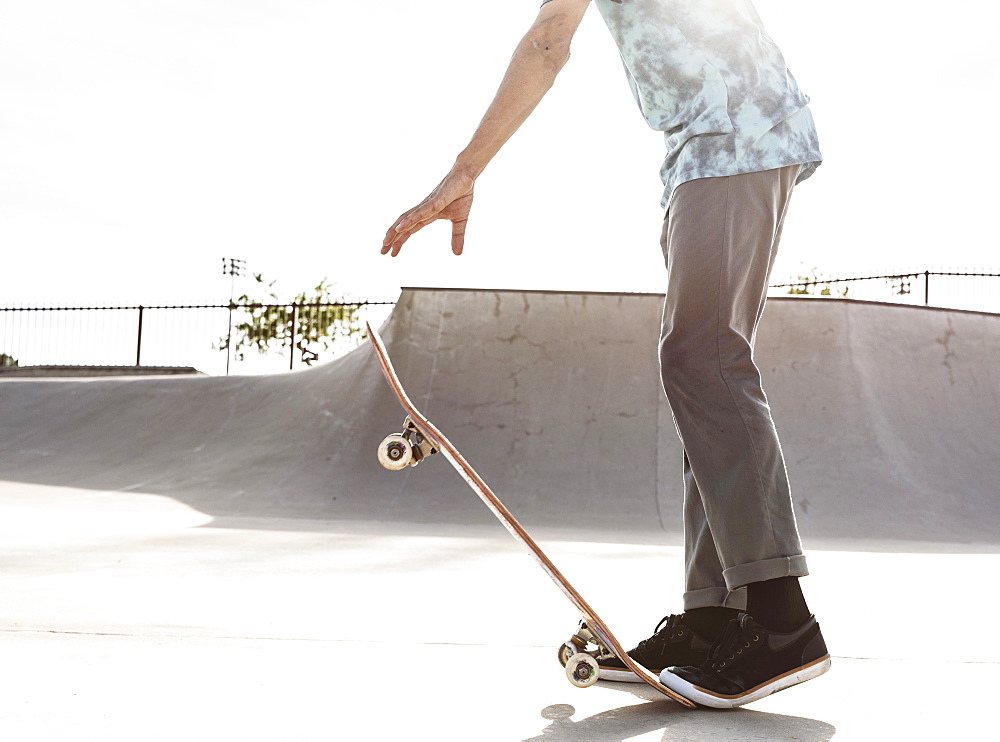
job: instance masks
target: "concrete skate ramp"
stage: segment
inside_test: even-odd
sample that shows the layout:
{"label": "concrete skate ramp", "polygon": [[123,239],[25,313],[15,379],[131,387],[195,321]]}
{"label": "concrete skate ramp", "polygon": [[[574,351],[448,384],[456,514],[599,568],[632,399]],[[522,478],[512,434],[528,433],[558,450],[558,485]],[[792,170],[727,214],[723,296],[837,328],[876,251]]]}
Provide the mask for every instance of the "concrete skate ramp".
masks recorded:
{"label": "concrete skate ramp", "polygon": [[[500,291],[406,289],[382,331],[394,363],[414,402],[445,432],[525,525],[649,531],[680,530],[681,450],[658,382],[656,344],[662,296]],[[398,429],[403,418],[366,345],[341,359],[307,371],[268,377],[192,377],[59,380],[11,379],[0,381],[0,480],[168,495],[210,514],[493,524],[492,516],[440,456],[398,474],[380,469],[374,457],[379,440]],[[800,526],[805,536],[997,543],[1000,539],[1000,445],[1000,381],[994,365],[1000,341],[1000,316],[823,299],[771,300],[758,335],[757,357],[784,445]]]}

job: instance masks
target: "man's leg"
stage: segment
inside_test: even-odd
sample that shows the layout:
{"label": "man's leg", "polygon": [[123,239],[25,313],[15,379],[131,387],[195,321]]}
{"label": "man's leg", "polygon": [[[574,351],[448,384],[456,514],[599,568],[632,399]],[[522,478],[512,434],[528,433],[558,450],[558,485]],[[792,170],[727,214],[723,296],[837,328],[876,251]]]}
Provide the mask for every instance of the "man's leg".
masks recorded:
{"label": "man's leg", "polygon": [[[739,706],[817,676],[829,669],[830,659],[818,624],[808,611],[796,578],[807,573],[797,530],[782,453],[752,352],[757,326],[764,308],[767,286],[798,166],[765,172],[693,181],[677,188],[664,229],[663,247],[669,275],[661,338],[661,369],[664,386],[685,451],[686,608],[716,603],[720,585],[731,591],[745,586],[747,613],[730,623],[700,666],[674,666],[659,674],[662,682],[699,704],[722,707]],[[730,605],[736,601],[730,592],[726,598]]]}
{"label": "man's leg", "polygon": [[685,611],[721,606],[742,610],[746,608],[746,589],[730,590],[725,581],[723,570],[705,512],[700,493],[686,452],[683,453],[684,497],[685,589],[683,604]]}
{"label": "man's leg", "polygon": [[686,607],[705,606],[706,589],[713,587],[712,576],[721,566],[723,583],[729,591],[759,581],[807,574],[794,516],[781,449],[752,353],[752,349],[785,214],[798,166],[771,171],[691,181],[677,188],[664,226],[663,245],[668,275],[660,348],[663,383],[687,459],[685,501],[687,566]]}

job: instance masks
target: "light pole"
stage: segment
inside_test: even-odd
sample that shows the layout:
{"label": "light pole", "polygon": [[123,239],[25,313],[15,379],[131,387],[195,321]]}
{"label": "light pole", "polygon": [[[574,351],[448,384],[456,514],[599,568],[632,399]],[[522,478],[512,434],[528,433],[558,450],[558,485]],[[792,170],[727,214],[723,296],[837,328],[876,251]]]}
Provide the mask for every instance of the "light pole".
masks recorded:
{"label": "light pole", "polygon": [[229,327],[227,335],[227,354],[226,375],[229,376],[231,352],[232,316],[234,307],[233,300],[235,281],[235,277],[245,275],[246,261],[241,259],[227,258],[223,257],[223,275],[229,275],[231,278],[231,286],[229,304]]}

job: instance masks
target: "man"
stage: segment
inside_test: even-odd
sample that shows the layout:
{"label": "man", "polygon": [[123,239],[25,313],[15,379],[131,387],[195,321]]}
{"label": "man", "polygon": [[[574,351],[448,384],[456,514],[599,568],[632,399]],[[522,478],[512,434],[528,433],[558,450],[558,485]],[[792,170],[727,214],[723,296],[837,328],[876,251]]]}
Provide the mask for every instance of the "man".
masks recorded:
{"label": "man", "polygon": [[[668,153],[662,166],[664,218],[661,241],[668,274],[660,346],[661,378],[683,446],[685,556],[684,613],[663,618],[653,635],[628,653],[643,665],[660,674],[661,682],[701,705],[737,707],[824,673],[831,664],[819,626],[808,610],[797,579],[807,574],[779,443],[752,354],[755,331],[764,307],[767,284],[793,186],[811,175],[822,160],[808,104],[749,0],[594,0],[619,48],[631,88],[649,126],[664,133]],[[381,253],[396,256],[410,235],[439,218],[452,221],[452,251],[461,255],[477,177],[538,104],[569,57],[570,42],[591,0],[545,0],[534,24],[519,43],[497,93],[470,142],[447,175],[422,203],[400,216],[386,234]],[[616,657],[599,657],[602,678],[638,680]]]}

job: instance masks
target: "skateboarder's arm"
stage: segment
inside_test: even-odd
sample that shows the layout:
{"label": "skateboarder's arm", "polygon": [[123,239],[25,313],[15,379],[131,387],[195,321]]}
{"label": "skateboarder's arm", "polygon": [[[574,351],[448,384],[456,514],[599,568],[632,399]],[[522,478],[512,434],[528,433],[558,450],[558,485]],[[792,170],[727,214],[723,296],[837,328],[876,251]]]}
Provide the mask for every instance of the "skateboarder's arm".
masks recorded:
{"label": "skateboarder's arm", "polygon": [[569,58],[570,43],[591,0],[551,0],[543,5],[533,25],[517,46],[496,95],[468,145],[460,154],[451,170],[434,190],[417,206],[401,215],[388,231],[383,242],[382,253],[396,256],[410,236],[437,219],[452,220],[452,251],[457,255],[462,253],[467,222],[471,208],[476,180],[503,145],[528,117],[552,85],[558,73]]}

